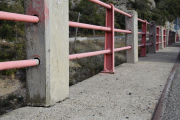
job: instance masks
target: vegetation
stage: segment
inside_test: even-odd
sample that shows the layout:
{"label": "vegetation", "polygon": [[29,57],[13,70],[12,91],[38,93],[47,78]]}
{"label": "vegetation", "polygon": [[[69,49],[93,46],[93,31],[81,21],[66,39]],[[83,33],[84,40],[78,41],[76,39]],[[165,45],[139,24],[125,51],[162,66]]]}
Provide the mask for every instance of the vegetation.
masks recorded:
{"label": "vegetation", "polygon": [[[14,60],[18,60],[25,59],[25,38],[24,40],[25,33],[25,29],[24,24],[23,22],[19,22],[9,21],[0,20],[0,51],[1,49],[0,56],[0,62],[5,61]],[[17,13],[23,14],[24,12],[24,0],[16,0],[16,2],[12,5],[8,5],[7,2],[3,1],[0,4],[0,11],[3,11]],[[15,73],[16,71],[16,69],[11,69],[13,70],[5,70],[0,72],[0,74],[9,76]],[[4,42],[1,41],[4,40]]]}
{"label": "vegetation", "polygon": [[147,0],[134,0],[136,1],[129,0],[128,4],[129,8],[129,9],[133,9],[137,11],[138,13],[139,18],[141,18],[150,21],[155,21],[160,25],[164,25],[166,21],[168,21],[172,22],[176,17],[180,17],[180,8],[179,3],[180,5],[180,0],[155,0],[156,4],[156,6],[155,8],[151,7],[152,3]]}

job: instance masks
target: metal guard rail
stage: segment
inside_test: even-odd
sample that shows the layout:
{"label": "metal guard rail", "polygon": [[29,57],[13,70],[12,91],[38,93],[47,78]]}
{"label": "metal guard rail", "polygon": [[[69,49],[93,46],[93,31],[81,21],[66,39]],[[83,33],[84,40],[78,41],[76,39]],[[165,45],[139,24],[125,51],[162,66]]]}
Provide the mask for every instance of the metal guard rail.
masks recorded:
{"label": "metal guard rail", "polygon": [[[8,12],[0,11],[0,20],[8,20],[13,21],[26,22],[37,23],[39,22],[39,18],[37,16],[25,15],[21,14],[13,13]],[[26,60],[14,61],[4,62],[0,62],[0,70],[13,69],[18,68],[31,67],[39,65],[39,63],[40,63],[38,59],[32,59],[30,60]]]}
{"label": "metal guard rail", "polygon": [[[37,16],[26,15],[13,13],[6,12],[0,11],[0,20],[9,20],[14,21],[27,22],[38,23],[39,19]],[[16,68],[20,68],[25,67],[35,66],[39,65],[39,61],[38,59],[34,59],[32,60],[26,60],[16,61],[4,62],[0,62],[0,70]],[[93,25],[82,23],[73,22],[69,21],[69,26],[72,27],[77,27],[90,29],[107,31],[111,31],[125,33],[129,34],[132,32],[129,30],[125,30],[112,28],[100,26]],[[113,48],[113,51],[109,50],[96,51],[94,52],[84,53],[69,55],[69,59],[76,59],[98,55],[103,54],[108,54],[112,52],[114,52],[131,49],[133,47],[131,46],[125,46],[127,47],[117,48]],[[117,12],[126,16],[131,17],[133,16],[120,10],[110,5],[98,0],[88,0],[102,6],[108,9],[112,9]],[[138,45],[138,47],[149,46],[147,45],[152,45],[152,43],[148,43],[146,44],[142,44]],[[152,35],[152,34],[144,32],[138,32],[138,34],[147,35]],[[138,21],[152,25],[144,20],[143,20],[139,18],[138,17]],[[114,18],[114,15],[113,16]]]}
{"label": "metal guard rail", "polygon": [[[72,27],[84,28],[89,29],[99,30],[106,31],[112,31],[112,28],[108,27],[93,25],[82,23],[75,22],[69,21],[69,26]],[[112,52],[113,52],[113,51],[109,50],[101,50],[103,51],[98,51],[85,53],[75,54],[69,55],[69,59],[71,60],[74,59],[78,59],[86,57],[94,56],[102,54],[108,54]],[[107,8],[108,9],[112,9],[112,6],[103,2],[99,0],[88,0],[102,6],[103,7]],[[114,48],[116,49],[112,48],[114,49],[114,52],[126,50],[130,49],[133,47],[131,46],[127,46],[125,47],[119,48]],[[131,32],[130,30],[126,30],[118,29],[113,28],[115,33],[116,32],[126,33],[130,34]],[[114,12],[115,11],[126,16],[131,17],[133,16],[120,10],[116,8],[114,8]],[[140,21],[144,23],[145,22],[147,21],[143,20],[142,20],[138,18],[138,21]],[[142,34],[146,35],[145,34],[144,32],[138,32],[138,34]],[[142,44],[140,45],[139,44],[139,48],[141,46],[142,47],[146,45]],[[147,45],[145,46],[152,45],[152,43],[147,43],[149,44],[145,44]],[[151,35],[153,34],[147,33],[146,34],[147,35]],[[151,24],[147,22],[147,24],[151,25],[153,24]]]}

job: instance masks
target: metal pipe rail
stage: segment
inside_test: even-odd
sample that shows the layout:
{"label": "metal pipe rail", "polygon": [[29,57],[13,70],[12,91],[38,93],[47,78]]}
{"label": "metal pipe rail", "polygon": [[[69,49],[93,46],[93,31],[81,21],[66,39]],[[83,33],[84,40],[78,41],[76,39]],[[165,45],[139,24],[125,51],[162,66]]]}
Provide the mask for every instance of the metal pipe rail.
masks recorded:
{"label": "metal pipe rail", "polygon": [[111,50],[103,50],[101,51],[89,52],[85,53],[75,54],[69,55],[69,60],[76,59],[85,58],[86,57],[97,56],[98,55],[111,53]]}
{"label": "metal pipe rail", "polygon": [[110,31],[111,31],[111,28],[107,27],[99,26],[82,23],[74,22],[69,21],[69,26],[71,27],[75,27],[84,28],[97,30]]}
{"label": "metal pipe rail", "polygon": [[6,20],[15,21],[26,22],[37,23],[39,20],[40,19],[36,16],[26,15],[13,13],[0,11],[0,20]]}
{"label": "metal pipe rail", "polygon": [[[151,43],[147,43],[146,46],[150,46],[154,44]],[[146,45],[143,44],[139,44],[138,47],[142,47]]]}
{"label": "metal pipe rail", "polygon": [[[138,21],[143,22],[141,23],[145,23],[145,20],[143,20],[139,18],[138,17]],[[147,22],[147,24],[152,25],[151,23]]]}
{"label": "metal pipe rail", "polygon": [[[102,6],[106,8],[111,9],[112,7],[110,5],[103,2],[99,0],[88,0]],[[129,17],[131,17],[133,16],[129,14],[116,8],[114,8],[115,11]]]}
{"label": "metal pipe rail", "polygon": [[15,61],[1,62],[0,63],[0,70],[13,69],[18,68],[31,67],[39,65],[39,63],[40,63],[38,59],[31,59],[29,60],[25,60]]}

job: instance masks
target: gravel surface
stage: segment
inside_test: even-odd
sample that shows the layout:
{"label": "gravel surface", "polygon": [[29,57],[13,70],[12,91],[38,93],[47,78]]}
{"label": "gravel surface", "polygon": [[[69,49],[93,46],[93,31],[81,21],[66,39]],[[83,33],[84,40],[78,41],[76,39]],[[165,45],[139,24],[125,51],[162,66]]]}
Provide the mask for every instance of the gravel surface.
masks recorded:
{"label": "gravel surface", "polygon": [[168,97],[166,101],[166,106],[165,104],[166,108],[163,116],[163,120],[180,120],[180,63],[177,70],[177,71],[174,77],[173,82],[171,86],[171,87]]}
{"label": "gravel surface", "polygon": [[95,76],[77,84],[70,87],[70,96],[67,100],[57,103],[53,106],[48,108],[38,107],[26,107],[15,110],[1,117],[0,116],[0,120],[49,120],[150,120],[152,117],[157,104],[169,76],[171,70],[176,60],[177,56],[179,52],[179,43],[160,51],[155,54],[147,54],[147,57],[143,57],[139,58],[139,62],[135,64],[130,64],[126,63],[116,67],[116,74],[99,74]]}

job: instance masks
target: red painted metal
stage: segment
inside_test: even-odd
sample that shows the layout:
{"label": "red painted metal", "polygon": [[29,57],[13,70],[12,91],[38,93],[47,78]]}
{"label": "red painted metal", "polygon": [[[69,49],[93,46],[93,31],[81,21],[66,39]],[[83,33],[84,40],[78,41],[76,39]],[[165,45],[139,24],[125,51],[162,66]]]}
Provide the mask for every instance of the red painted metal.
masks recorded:
{"label": "red painted metal", "polygon": [[142,47],[146,45],[143,44],[139,44],[138,47]]}
{"label": "red painted metal", "polygon": [[141,47],[141,51],[140,56],[142,57],[146,56],[146,40],[147,26],[147,21],[145,20],[146,21],[142,23],[142,32],[146,33],[141,35],[143,36],[142,37],[141,44],[143,44],[145,45]]}
{"label": "red painted metal", "polygon": [[152,43],[147,43],[146,46],[150,46],[154,44]]}
{"label": "red painted metal", "polygon": [[125,33],[133,33],[129,30],[125,30],[119,29],[114,29],[114,32],[118,32]]}
{"label": "red painted metal", "polygon": [[138,32],[138,34],[140,34],[144,35],[146,33],[144,32]]}
{"label": "red painted metal", "polygon": [[0,20],[8,20],[15,21],[26,22],[37,23],[39,20],[40,19],[36,16],[25,15],[13,13],[0,11]]}
{"label": "red painted metal", "polygon": [[[88,0],[90,1],[100,5],[106,8],[111,9],[112,9],[112,6],[103,2],[99,0]],[[120,10],[116,8],[114,8],[115,11],[129,17],[131,17],[133,16],[129,14]]]}
{"label": "red painted metal", "polygon": [[164,45],[164,49],[166,46],[166,30],[164,28],[163,33],[163,37]]}
{"label": "red painted metal", "polygon": [[159,26],[157,26],[156,31],[157,31],[156,42],[156,51],[159,51],[159,37],[160,31]]}
{"label": "red painted metal", "polygon": [[13,61],[4,62],[0,62],[0,70],[13,69],[18,68],[31,67],[39,65],[39,60],[37,59],[30,59],[32,60],[27,60]]}
{"label": "red painted metal", "polygon": [[114,8],[115,11],[126,16],[131,17],[133,16],[120,10],[116,8]]}
{"label": "red painted metal", "polygon": [[132,49],[132,46],[127,46],[125,47],[120,48],[116,48],[115,47],[114,52],[121,51],[125,50]]}
{"label": "red painted metal", "polygon": [[107,32],[106,30],[105,35],[105,50],[109,50],[109,49],[111,50],[111,54],[105,54],[104,57],[104,71],[102,72],[109,73],[113,73],[115,72],[114,67],[114,7],[111,3],[110,6],[111,4],[111,9],[106,9],[106,27],[111,27],[111,32]]}
{"label": "red painted metal", "polygon": [[88,0],[102,6],[106,8],[111,9],[111,5],[105,3],[99,0]]}
{"label": "red painted metal", "polygon": [[145,23],[145,20],[143,20],[139,18],[138,17],[138,21]]}
{"label": "red painted metal", "polygon": [[111,28],[108,27],[110,26],[106,27],[99,26],[87,24],[74,22],[69,21],[69,26],[71,27],[75,27],[84,28],[97,30],[110,31],[111,31]]}
{"label": "red painted metal", "polygon": [[69,60],[76,59],[78,59],[88,57],[95,56],[103,54],[107,54],[111,53],[111,50],[101,50],[103,51],[98,51],[85,53],[75,54],[69,55]]}
{"label": "red painted metal", "polygon": [[153,25],[151,23],[147,22],[148,25]]}
{"label": "red painted metal", "polygon": [[[147,43],[146,46],[150,46],[154,44],[152,43]],[[138,47],[142,47],[146,45],[144,44],[139,44]]]}

